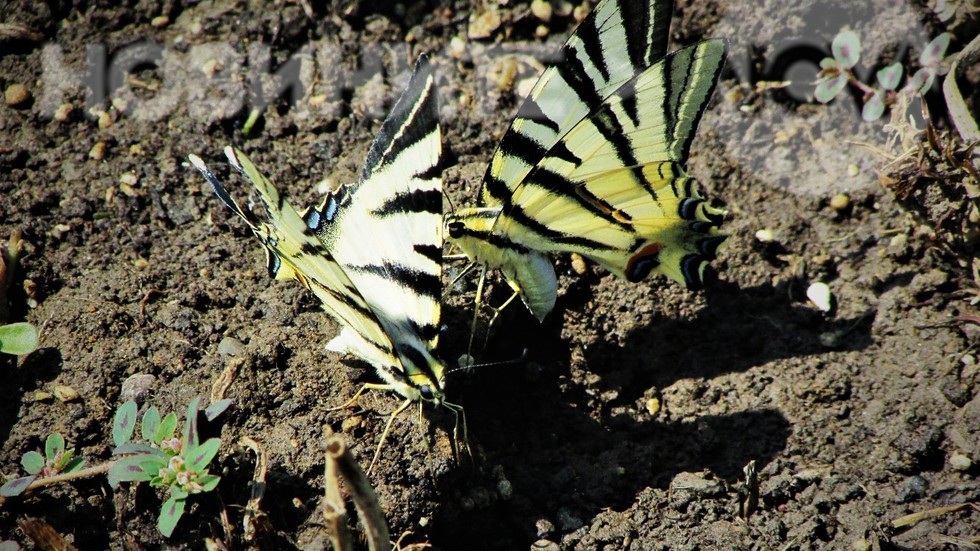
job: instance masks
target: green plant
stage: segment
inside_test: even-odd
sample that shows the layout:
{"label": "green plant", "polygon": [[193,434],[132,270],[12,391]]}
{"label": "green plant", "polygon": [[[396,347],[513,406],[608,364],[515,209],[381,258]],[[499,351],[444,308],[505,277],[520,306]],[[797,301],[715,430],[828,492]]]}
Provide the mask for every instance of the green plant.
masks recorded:
{"label": "green plant", "polygon": [[876,74],[877,86],[870,86],[862,82],[855,76],[853,70],[861,58],[861,44],[858,35],[850,30],[843,30],[834,37],[831,48],[833,57],[823,58],[814,93],[815,100],[826,104],[837,97],[849,83],[864,93],[863,100],[862,118],[867,121],[876,120],[882,116],[886,107],[895,103],[898,94],[923,95],[931,88],[937,76],[941,76],[948,72],[949,66],[945,53],[949,45],[951,37],[949,33],[941,33],[927,45],[919,57],[920,68],[909,78],[904,88],[898,90],[904,71],[902,64],[897,62],[880,69]]}
{"label": "green plant", "polygon": [[52,433],[46,438],[44,455],[36,451],[30,451],[23,455],[20,463],[29,476],[12,479],[0,487],[0,497],[12,497],[20,494],[27,490],[30,485],[40,478],[48,478],[79,471],[84,463],[84,459],[74,456],[74,448],[67,448],[63,436],[59,433]]}
{"label": "green plant", "polygon": [[38,348],[39,342],[39,336],[36,328],[29,323],[23,322],[0,325],[0,352],[15,355],[23,355],[31,353]]}
{"label": "green plant", "polygon": [[[113,451],[113,455],[126,455],[113,464],[108,473],[109,482],[114,488],[121,482],[149,482],[151,486],[169,489],[169,498],[163,503],[158,520],[158,528],[163,535],[170,536],[184,511],[187,499],[191,495],[214,490],[220,480],[219,476],[208,473],[207,467],[217,453],[221,443],[219,438],[210,438],[203,443],[199,442],[197,422],[199,398],[191,400],[181,434],[177,435],[178,420],[174,412],[162,417],[156,407],[149,408],[142,417],[140,434],[146,443],[131,442],[136,426],[137,405],[129,401],[117,410],[112,431],[113,439],[117,447]],[[225,408],[231,402],[224,400],[212,405],[205,413],[211,418]]]}

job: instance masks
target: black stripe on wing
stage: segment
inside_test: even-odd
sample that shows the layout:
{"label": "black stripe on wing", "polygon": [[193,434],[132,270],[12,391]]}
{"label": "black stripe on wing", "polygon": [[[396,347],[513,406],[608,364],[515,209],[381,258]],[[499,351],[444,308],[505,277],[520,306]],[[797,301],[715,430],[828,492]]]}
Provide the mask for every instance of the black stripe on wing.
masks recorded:
{"label": "black stripe on wing", "polygon": [[356,265],[348,265],[344,267],[348,271],[374,274],[389,280],[391,284],[410,289],[418,295],[429,297],[438,303],[440,299],[442,290],[440,277],[435,274],[420,271],[412,267],[386,262],[382,264]]}
{"label": "black stripe on wing", "polygon": [[426,55],[422,54],[418,59],[408,87],[396,103],[382,126],[369,151],[361,177],[361,182],[368,180],[373,172],[379,167],[390,163],[408,148],[432,133],[438,127],[438,109],[436,96],[431,91],[433,84],[433,70]]}

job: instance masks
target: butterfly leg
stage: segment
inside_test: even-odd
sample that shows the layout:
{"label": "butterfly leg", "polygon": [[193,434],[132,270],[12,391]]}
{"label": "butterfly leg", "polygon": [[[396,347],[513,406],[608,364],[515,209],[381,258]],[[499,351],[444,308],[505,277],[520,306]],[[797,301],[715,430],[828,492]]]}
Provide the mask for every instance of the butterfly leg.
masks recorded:
{"label": "butterfly leg", "polygon": [[467,351],[467,355],[472,355],[472,348],[477,324],[479,317],[480,309],[483,299],[483,293],[488,267],[485,263],[482,267],[481,273],[478,284],[474,305],[473,317],[471,325],[471,333]]}
{"label": "butterfly leg", "polygon": [[484,344],[484,349],[487,347],[491,333],[491,329],[501,313],[513,300],[519,296],[520,292],[515,290],[514,293],[500,306],[496,308],[488,305],[494,312],[494,313],[489,322],[487,327]]}
{"label": "butterfly leg", "polygon": [[471,271],[476,266],[476,262],[471,262],[466,265],[458,275],[452,279],[442,297],[443,301],[449,293],[451,289],[455,286],[457,282]]}
{"label": "butterfly leg", "polygon": [[396,417],[408,408],[415,400],[410,399],[406,399],[391,415],[380,438],[377,449],[366,473],[369,476],[379,458],[388,434]]}
{"label": "butterfly leg", "polygon": [[392,385],[376,383],[366,383],[355,393],[353,397],[346,402],[338,406],[332,408],[328,408],[327,411],[335,411],[345,409],[355,403],[360,396],[365,392],[369,390],[384,390],[389,391],[395,389]]}

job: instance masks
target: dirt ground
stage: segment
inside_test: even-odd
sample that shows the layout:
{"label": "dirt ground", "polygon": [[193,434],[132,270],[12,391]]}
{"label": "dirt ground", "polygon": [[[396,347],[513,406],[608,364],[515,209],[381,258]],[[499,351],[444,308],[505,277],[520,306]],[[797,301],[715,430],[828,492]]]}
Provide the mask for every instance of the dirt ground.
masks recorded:
{"label": "dirt ground", "polygon": [[[695,142],[689,169],[729,212],[724,228],[730,236],[707,290],[695,294],[659,278],[631,285],[590,264],[582,275],[559,256],[560,294],[555,312],[540,326],[519,305],[507,309],[478,361],[527,360],[450,375],[449,398],[465,406],[472,454],[456,457],[450,444],[454,417],[442,409],[398,418],[372,479],[396,540],[442,549],[974,549],[980,534],[980,369],[977,362],[977,287],[969,269],[973,247],[934,231],[903,208],[950,183],[947,177],[904,182],[925,191],[900,196],[878,182],[888,135],[880,124],[863,123],[847,97],[827,107],[793,101],[800,88],[758,93],[752,83],[762,80],[776,41],[813,32],[826,44],[845,22],[893,11],[893,3],[825,2],[839,18],[816,30],[800,26],[808,15],[771,2],[741,12],[737,1],[675,6],[672,48],[708,36],[731,37],[730,64]],[[299,284],[269,280],[259,245],[242,222],[222,206],[185,157],[196,152],[214,168],[244,205],[248,184],[230,175],[220,150],[228,143],[241,147],[298,207],[316,202],[318,182],[353,182],[384,114],[406,82],[414,55],[430,50],[440,78],[441,121],[450,163],[444,184],[454,205],[472,205],[485,165],[540,64],[575,28],[573,5],[554,1],[550,22],[531,15],[527,2],[228,2],[34,3],[15,0],[0,6],[0,22],[23,26],[0,37],[0,85],[25,84],[29,98],[0,105],[0,239],[21,231],[27,250],[10,294],[12,321],[27,320],[42,328],[42,348],[25,358],[1,357],[0,472],[20,476],[20,455],[42,448],[46,434],[59,430],[91,465],[110,459],[110,424],[127,380],[144,374],[141,405],[181,411],[194,396],[208,397],[219,374],[231,367],[233,408],[204,430],[225,442],[212,470],[223,476],[217,492],[197,496],[169,540],[155,530],[161,496],[148,487],[111,489],[103,476],[46,488],[0,505],[0,536],[34,549],[16,521],[38,516],[79,549],[202,548],[206,537],[234,549],[322,548],[329,546],[319,506],[323,492],[325,426],[345,436],[362,464],[368,464],[397,396],[369,393],[356,407],[334,411],[375,375],[367,368],[323,349],[338,329]],[[444,314],[443,356],[452,364],[466,348],[475,282],[468,278],[450,290]],[[240,438],[257,440],[270,460],[262,508],[266,529],[250,540],[241,528],[256,459]],[[241,130],[251,109],[274,97],[266,69],[305,82],[272,101],[247,137]],[[830,284],[835,306],[825,314],[807,300],[805,289],[817,280]],[[889,24],[859,26],[871,52],[889,51]],[[906,7],[928,37],[943,30],[936,17],[918,3]],[[900,516],[966,503],[902,529],[892,525]],[[746,474],[751,463],[758,474],[758,503],[746,513]],[[954,52],[977,34],[969,19],[954,26]],[[80,395],[68,402],[44,396],[59,384]],[[939,129],[947,127],[938,90],[930,99]],[[498,282],[488,300],[497,305],[507,297]],[[832,209],[831,197],[847,193],[849,205]],[[773,241],[759,242],[757,231],[770,230]],[[944,213],[962,205],[940,202]]]}

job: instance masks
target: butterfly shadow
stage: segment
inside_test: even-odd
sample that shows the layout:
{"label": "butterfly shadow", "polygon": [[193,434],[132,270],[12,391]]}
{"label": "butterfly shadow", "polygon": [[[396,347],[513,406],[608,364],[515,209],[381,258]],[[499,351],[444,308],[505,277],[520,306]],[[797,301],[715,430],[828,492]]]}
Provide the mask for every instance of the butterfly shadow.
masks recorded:
{"label": "butterfly shadow", "polygon": [[[507,312],[490,341],[488,361],[515,356],[522,345],[531,348],[527,363],[496,366],[469,374],[462,390],[477,454],[476,468],[453,471],[440,482],[447,489],[467,488],[462,497],[468,508],[447,503],[436,515],[442,529],[434,533],[433,542],[450,549],[483,541],[486,549],[525,548],[539,536],[538,520],[549,519],[563,533],[609,509],[624,510],[636,504],[644,492],[667,489],[678,472],[706,472],[731,484],[743,479],[743,468],[752,460],[760,471],[784,449],[792,426],[777,408],[754,408],[723,415],[654,416],[642,411],[645,398],[684,379],[699,381],[694,390],[727,373],[743,372],[780,359],[826,354],[830,350],[859,350],[871,345],[872,314],[843,318],[826,316],[792,299],[794,289],[766,285],[748,288],[718,281],[708,292],[706,306],[689,320],[658,319],[628,332],[618,345],[612,339],[596,338],[583,348],[570,346],[560,321],[539,326],[523,313]],[[565,309],[582,309],[589,299],[576,292],[560,297],[553,320],[562,320]],[[712,403],[712,393],[706,391],[701,399],[706,410]]]}

